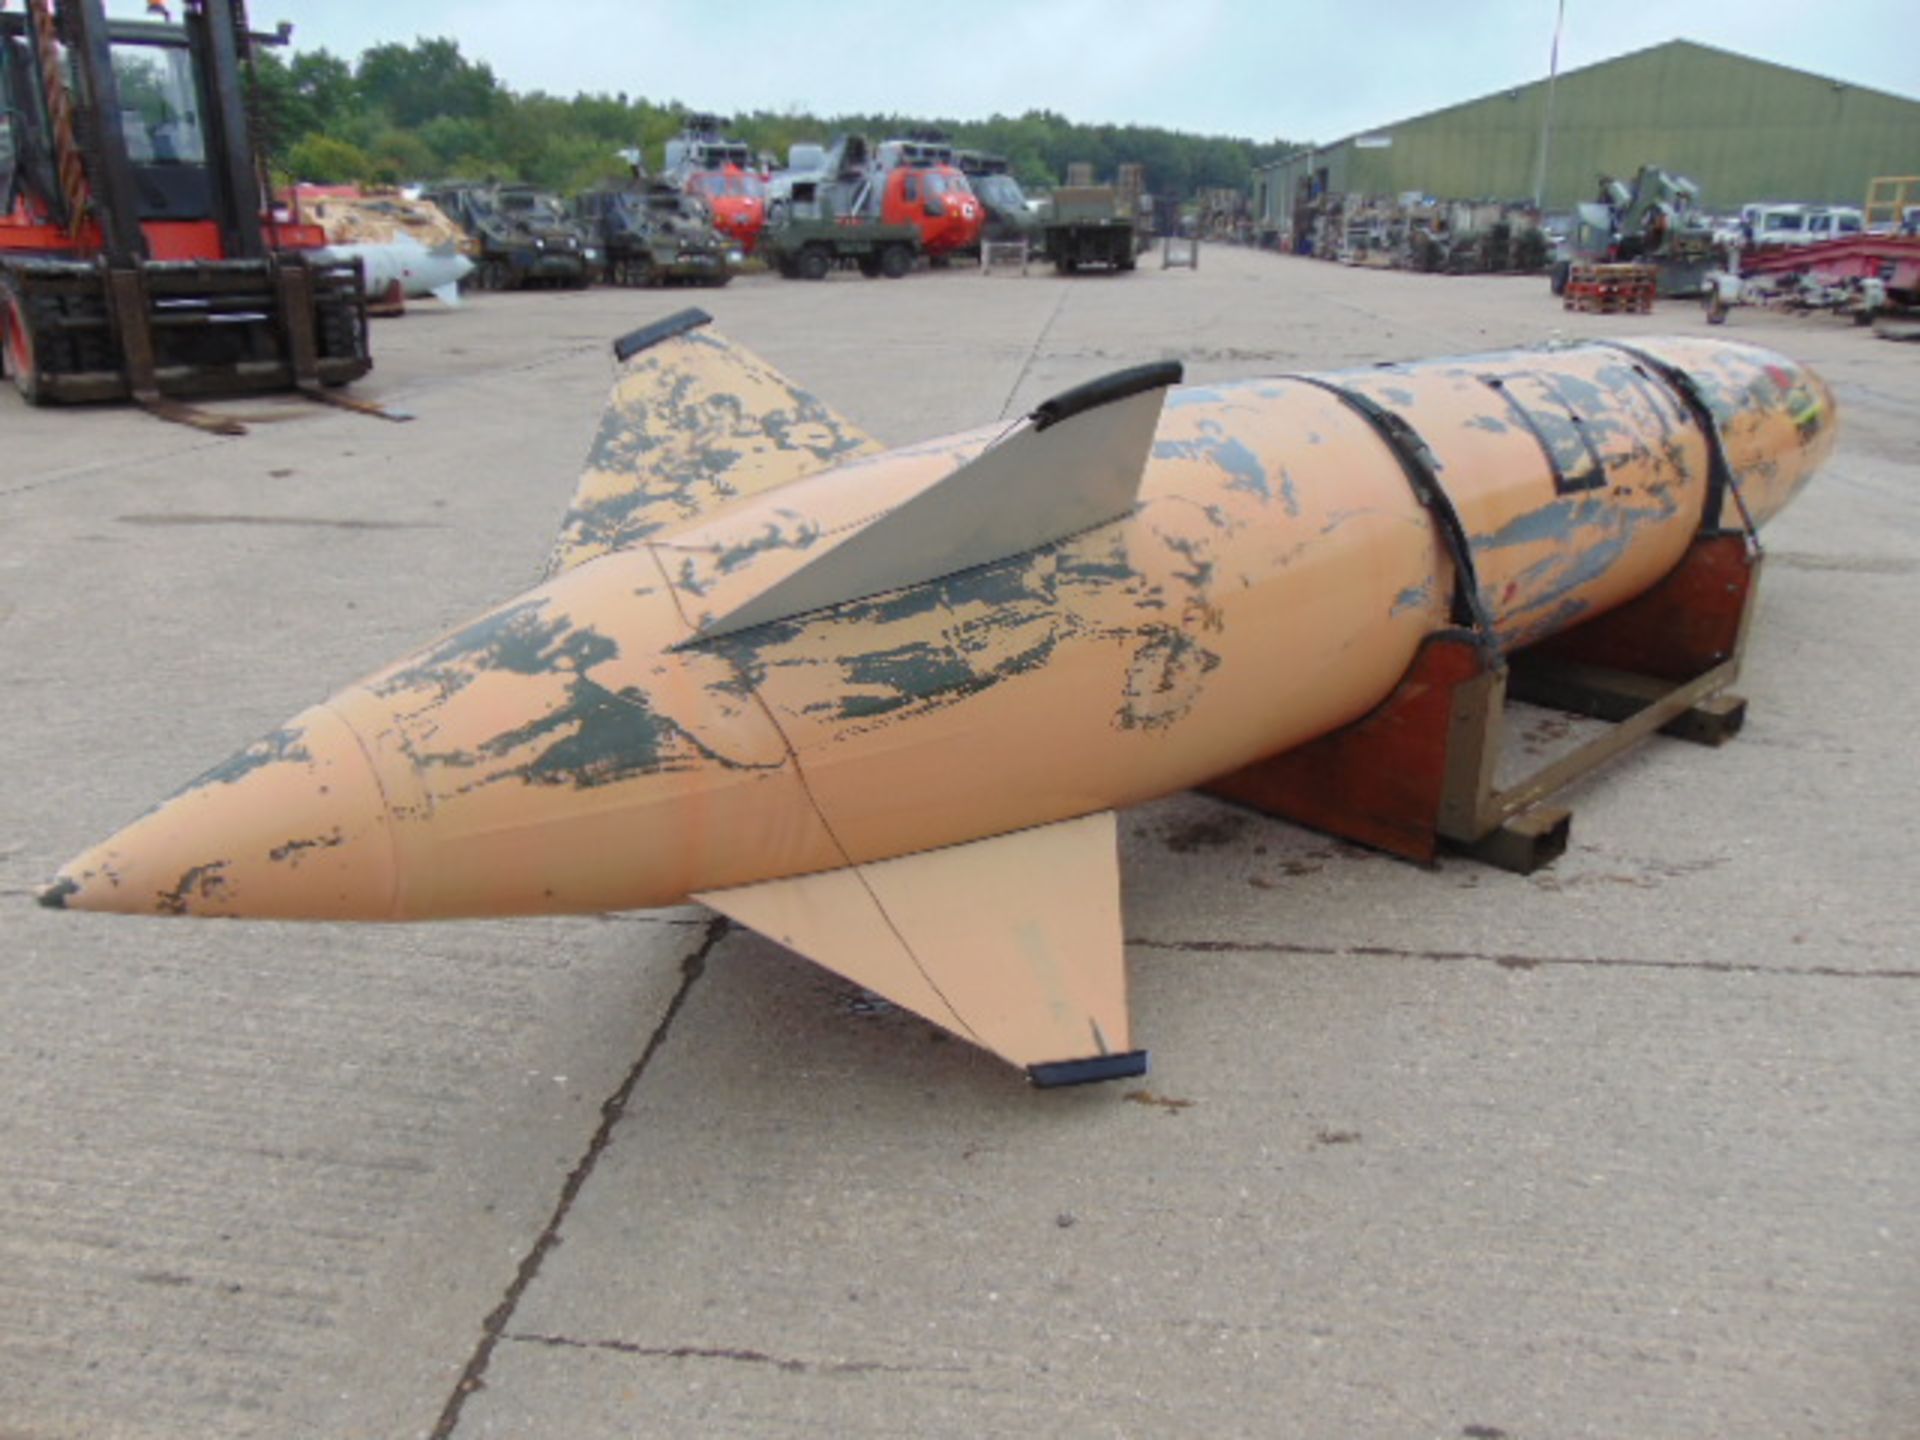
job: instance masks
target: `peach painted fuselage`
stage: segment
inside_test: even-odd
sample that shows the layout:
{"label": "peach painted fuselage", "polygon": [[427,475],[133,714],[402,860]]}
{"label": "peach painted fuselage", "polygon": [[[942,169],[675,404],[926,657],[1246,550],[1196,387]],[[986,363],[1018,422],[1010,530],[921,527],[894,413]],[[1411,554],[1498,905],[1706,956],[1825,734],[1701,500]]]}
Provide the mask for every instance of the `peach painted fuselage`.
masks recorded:
{"label": "peach painted fuselage", "polygon": [[[616,910],[674,903],[692,894],[907,855],[1128,805],[1191,786],[1336,728],[1382,701],[1453,607],[1457,571],[1437,522],[1375,426],[1343,396],[1299,377],[1178,388],[1168,393],[1135,505],[1123,518],[989,564],[704,639],[702,625],[945,476],[995,439],[985,430],[841,463],[586,561],[307,712],[66,869],[56,887],[82,908],[380,919]],[[1709,438],[1647,355],[1687,372],[1714,416],[1743,503],[1757,523],[1785,503],[1833,444],[1832,403],[1817,378],[1778,355],[1716,341],[1666,340],[1639,347],[1496,354],[1320,377],[1396,415],[1417,434],[1469,540],[1480,602],[1509,651],[1634,597],[1673,567],[1701,526],[1711,487]]]}

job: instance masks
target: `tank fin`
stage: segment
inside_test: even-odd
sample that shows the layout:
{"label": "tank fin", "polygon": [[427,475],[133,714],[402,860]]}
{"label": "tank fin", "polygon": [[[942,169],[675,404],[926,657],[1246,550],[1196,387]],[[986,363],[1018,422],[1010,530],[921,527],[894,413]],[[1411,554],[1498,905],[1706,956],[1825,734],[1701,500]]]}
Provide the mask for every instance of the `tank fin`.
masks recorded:
{"label": "tank fin", "polygon": [[1181,366],[1169,362],[1122,371],[1070,390],[1035,409],[1005,437],[953,471],[732,607],[703,619],[694,640],[703,640],[941,577],[1029,551],[1124,516],[1135,504],[1168,386],[1180,379]]}
{"label": "tank fin", "polygon": [[1110,811],[847,869],[699,894],[693,897],[883,997],[1024,1068],[1037,1084],[1060,1084],[1141,1074],[1146,1054],[1130,1050],[1115,818]]}
{"label": "tank fin", "polygon": [[708,515],[729,503],[881,448],[878,442],[756,356],[708,328],[711,316],[692,308],[618,340],[613,348],[622,367],[548,563],[548,576]]}

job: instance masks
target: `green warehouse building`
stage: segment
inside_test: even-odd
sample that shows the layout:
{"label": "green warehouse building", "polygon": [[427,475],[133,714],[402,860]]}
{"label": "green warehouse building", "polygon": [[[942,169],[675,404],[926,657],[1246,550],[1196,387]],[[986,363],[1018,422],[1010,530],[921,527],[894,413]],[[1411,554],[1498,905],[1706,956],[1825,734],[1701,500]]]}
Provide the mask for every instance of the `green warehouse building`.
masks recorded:
{"label": "green warehouse building", "polygon": [[1295,210],[1313,195],[1422,193],[1443,199],[1530,200],[1539,188],[1545,210],[1561,210],[1594,198],[1600,174],[1629,180],[1644,163],[1693,179],[1709,212],[1731,213],[1747,202],[1770,201],[1861,205],[1874,177],[1920,175],[1920,102],[1684,40],[1676,40],[1562,73],[1552,85],[1545,79],[1326,144],[1299,150],[1256,172],[1254,204],[1259,227],[1269,242],[1287,243]]}

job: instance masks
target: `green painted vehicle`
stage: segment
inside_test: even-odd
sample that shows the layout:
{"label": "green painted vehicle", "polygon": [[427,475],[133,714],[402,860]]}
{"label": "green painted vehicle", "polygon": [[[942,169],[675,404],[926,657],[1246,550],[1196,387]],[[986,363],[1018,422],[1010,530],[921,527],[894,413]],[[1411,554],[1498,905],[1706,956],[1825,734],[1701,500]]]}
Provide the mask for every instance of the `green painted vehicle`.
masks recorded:
{"label": "green painted vehicle", "polygon": [[1110,186],[1065,186],[1054,189],[1048,200],[1042,221],[1043,248],[1061,275],[1070,275],[1086,267],[1103,267],[1117,273],[1136,269],[1136,228],[1132,216],[1123,209],[1120,192]]}
{"label": "green painted vehicle", "polygon": [[592,237],[602,256],[602,276],[611,284],[633,287],[652,287],[679,283],[721,287],[733,277],[741,257],[736,247],[711,224],[711,214],[703,201],[671,186],[657,183],[638,186],[605,187],[584,192],[573,200],[573,215]]}
{"label": "green painted vehicle", "polygon": [[853,269],[868,277],[901,278],[913,269],[921,253],[920,229],[911,223],[889,224],[868,218],[835,214],[831,201],[812,180],[798,182],[777,207],[777,213],[760,235],[758,253],[785,277],[820,281],[835,269]]}
{"label": "green painted vehicle", "polygon": [[589,282],[591,268],[598,264],[599,253],[579,227],[569,221],[556,196],[527,185],[452,183],[429,188],[423,194],[465,230],[474,244],[476,267],[468,282],[473,289],[504,290],[535,286],[585,287]]}

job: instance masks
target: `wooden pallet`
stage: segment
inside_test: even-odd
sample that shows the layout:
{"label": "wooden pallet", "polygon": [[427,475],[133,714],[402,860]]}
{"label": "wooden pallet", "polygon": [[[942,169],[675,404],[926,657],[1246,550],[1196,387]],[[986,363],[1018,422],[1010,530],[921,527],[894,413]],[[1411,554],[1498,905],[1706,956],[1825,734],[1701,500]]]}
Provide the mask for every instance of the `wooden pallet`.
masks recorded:
{"label": "wooden pallet", "polygon": [[1605,264],[1582,263],[1571,266],[1563,298],[1564,309],[1589,313],[1651,313],[1655,294],[1656,275],[1652,267],[1634,264]]}
{"label": "wooden pallet", "polygon": [[[1640,598],[1508,659],[1493,654],[1468,630],[1447,629],[1428,638],[1405,679],[1383,705],[1345,728],[1208,784],[1210,794],[1420,863],[1432,863],[1444,849],[1461,852],[1501,868],[1527,874],[1565,851],[1571,812],[1551,802],[1557,794],[1655,732],[1714,747],[1734,737],[1744,720],[1745,701],[1725,691],[1738,675],[1760,562],[1743,532],[1711,532],[1700,536],[1676,570]],[[1609,722],[1611,728],[1504,788],[1495,784],[1508,699]]]}

